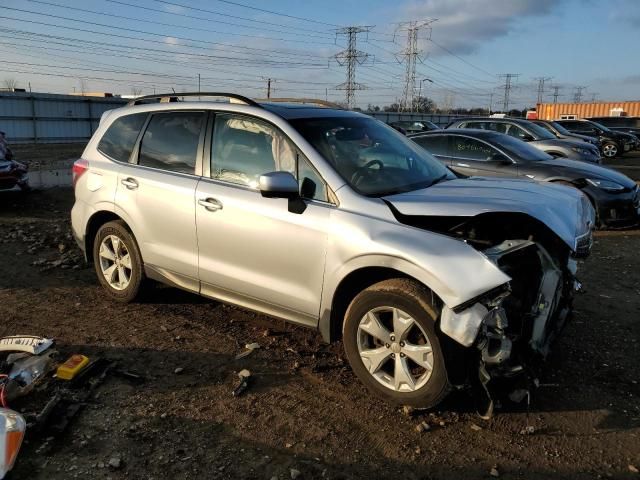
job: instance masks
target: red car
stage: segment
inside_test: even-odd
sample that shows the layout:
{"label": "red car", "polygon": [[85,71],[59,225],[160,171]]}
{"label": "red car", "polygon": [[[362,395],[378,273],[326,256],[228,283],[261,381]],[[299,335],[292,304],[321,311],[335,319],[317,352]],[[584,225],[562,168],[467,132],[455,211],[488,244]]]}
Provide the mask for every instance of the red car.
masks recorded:
{"label": "red car", "polygon": [[28,175],[28,167],[21,163],[11,160],[0,160],[0,191],[5,190],[11,190],[17,187],[24,191],[29,190]]}

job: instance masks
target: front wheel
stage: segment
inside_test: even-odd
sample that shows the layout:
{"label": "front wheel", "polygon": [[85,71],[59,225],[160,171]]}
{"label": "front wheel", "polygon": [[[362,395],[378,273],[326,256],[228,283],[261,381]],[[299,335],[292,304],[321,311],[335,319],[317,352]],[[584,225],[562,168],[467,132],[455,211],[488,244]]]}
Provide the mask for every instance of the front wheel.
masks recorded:
{"label": "front wheel", "polygon": [[110,297],[120,302],[131,302],[139,295],[144,279],[143,264],[137,244],[133,236],[122,221],[111,221],[101,226],[96,235],[93,248],[93,257],[96,273],[99,281]]}
{"label": "front wheel", "polygon": [[602,151],[603,155],[607,158],[613,158],[617,156],[619,152],[618,146],[614,143],[610,142],[606,142],[602,147]]}
{"label": "front wheel", "polygon": [[364,290],[354,298],[346,312],[343,334],[345,352],[355,374],[374,393],[392,403],[422,408],[432,407],[440,402],[450,390],[444,358],[436,330],[437,309],[428,290],[417,282],[407,279],[392,279],[377,283]]}

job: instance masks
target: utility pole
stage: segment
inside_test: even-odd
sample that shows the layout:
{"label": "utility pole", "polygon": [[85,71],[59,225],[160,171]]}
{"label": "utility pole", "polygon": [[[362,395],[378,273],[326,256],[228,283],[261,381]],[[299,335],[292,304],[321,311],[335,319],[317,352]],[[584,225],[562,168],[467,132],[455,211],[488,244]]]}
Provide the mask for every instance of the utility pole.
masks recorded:
{"label": "utility pole", "polygon": [[276,83],[274,82],[277,80],[270,78],[263,77],[261,78],[267,82],[266,91],[266,95],[267,99],[270,99],[271,98],[272,88],[272,82]]}
{"label": "utility pole", "polygon": [[418,35],[420,30],[425,29],[429,32],[427,39],[431,39],[431,24],[436,20],[424,20],[418,21],[401,22],[396,29],[396,32],[406,30],[407,34],[407,43],[405,49],[397,54],[396,57],[400,63],[406,64],[403,94],[403,98],[400,106],[400,110],[414,110],[414,101],[416,77],[416,65],[417,61],[422,61],[422,50],[419,49],[418,42]]}
{"label": "utility pole", "polygon": [[543,102],[544,90],[544,86],[546,81],[550,80],[554,77],[537,77],[533,80],[538,80],[537,97],[537,103],[539,104]]}
{"label": "utility pole", "polygon": [[558,97],[560,96],[559,94],[559,90],[561,87],[556,85],[552,87],[554,91],[553,96],[553,103],[556,104],[557,102]]}
{"label": "utility pole", "polygon": [[505,83],[503,86],[504,90],[503,111],[504,113],[508,113],[510,91],[512,87],[512,80],[518,77],[520,74],[509,73],[498,75],[502,78],[505,78]]}
{"label": "utility pole", "polygon": [[576,88],[575,86],[574,99],[574,103],[581,103],[583,93],[582,92],[588,87],[584,86],[577,86]]}
{"label": "utility pole", "polygon": [[356,43],[358,34],[369,32],[372,26],[350,26],[336,30],[336,35],[343,35],[347,36],[348,44],[346,49],[336,54],[334,58],[340,66],[347,66],[347,78],[345,82],[335,87],[338,90],[345,90],[345,98],[348,109],[355,107],[355,90],[364,90],[366,87],[362,84],[356,82],[355,77],[356,65],[365,63],[369,57],[367,53],[357,50]]}

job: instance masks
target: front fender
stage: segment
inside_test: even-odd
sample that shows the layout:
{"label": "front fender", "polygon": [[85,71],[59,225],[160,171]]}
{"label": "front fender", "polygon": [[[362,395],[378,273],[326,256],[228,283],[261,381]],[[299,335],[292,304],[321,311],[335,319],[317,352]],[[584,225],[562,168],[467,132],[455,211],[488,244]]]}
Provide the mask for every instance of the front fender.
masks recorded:
{"label": "front fender", "polygon": [[321,304],[320,327],[321,332],[329,331],[333,301],[342,280],[357,270],[370,267],[389,268],[416,279],[434,292],[451,309],[510,281],[510,277],[503,272],[485,256],[463,241],[443,235],[390,221],[346,212],[336,211],[333,219],[325,272],[325,279]]}

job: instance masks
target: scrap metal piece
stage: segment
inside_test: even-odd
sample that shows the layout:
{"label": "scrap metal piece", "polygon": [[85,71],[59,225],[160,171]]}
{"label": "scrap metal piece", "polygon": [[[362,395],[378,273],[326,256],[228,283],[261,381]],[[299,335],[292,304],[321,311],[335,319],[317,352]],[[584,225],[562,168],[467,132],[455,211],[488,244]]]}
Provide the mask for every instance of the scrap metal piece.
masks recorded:
{"label": "scrap metal piece", "polygon": [[33,355],[39,355],[53,345],[54,341],[55,340],[37,336],[15,335],[17,336],[0,337],[0,352],[13,352],[17,351],[29,353]]}

